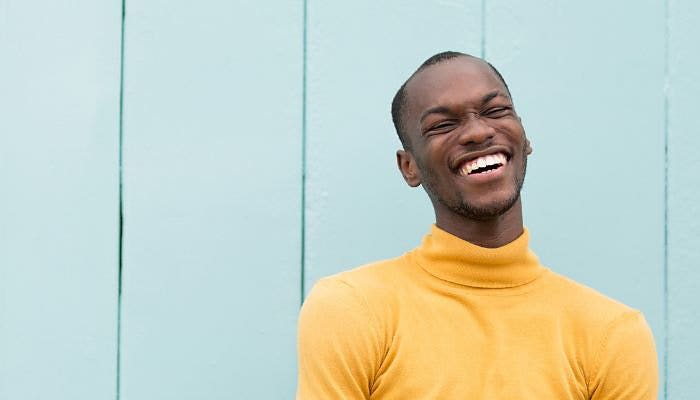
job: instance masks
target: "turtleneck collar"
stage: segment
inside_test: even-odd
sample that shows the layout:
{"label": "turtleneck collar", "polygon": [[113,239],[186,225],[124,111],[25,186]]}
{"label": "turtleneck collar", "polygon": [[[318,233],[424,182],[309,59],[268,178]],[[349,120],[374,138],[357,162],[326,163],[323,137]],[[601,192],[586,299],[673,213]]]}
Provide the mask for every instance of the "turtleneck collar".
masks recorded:
{"label": "turtleneck collar", "polygon": [[487,248],[478,246],[453,235],[433,225],[429,234],[425,236],[422,243],[414,252],[416,261],[424,270],[441,279],[467,286],[485,288],[506,288],[524,285],[537,279],[545,270],[528,246],[529,236],[527,229],[515,240],[501,247],[495,248]]}

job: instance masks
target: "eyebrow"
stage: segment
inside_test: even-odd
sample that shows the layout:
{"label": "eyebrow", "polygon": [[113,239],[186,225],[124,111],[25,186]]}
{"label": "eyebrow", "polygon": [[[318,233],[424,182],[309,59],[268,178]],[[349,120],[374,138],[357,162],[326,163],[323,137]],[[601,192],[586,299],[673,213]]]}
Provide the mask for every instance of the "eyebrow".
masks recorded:
{"label": "eyebrow", "polygon": [[428,115],[433,114],[448,114],[452,113],[450,109],[444,106],[437,106],[429,109],[423,112],[419,120],[421,123]]}
{"label": "eyebrow", "polygon": [[482,103],[487,103],[496,97],[500,96],[505,97],[501,91],[499,90],[495,90],[487,94],[482,97]]}
{"label": "eyebrow", "polygon": [[[428,109],[421,114],[419,121],[422,122],[428,115],[433,114],[451,114],[452,110],[445,106],[437,106]],[[497,97],[507,97],[498,89],[488,93],[481,98],[481,103],[485,104]]]}

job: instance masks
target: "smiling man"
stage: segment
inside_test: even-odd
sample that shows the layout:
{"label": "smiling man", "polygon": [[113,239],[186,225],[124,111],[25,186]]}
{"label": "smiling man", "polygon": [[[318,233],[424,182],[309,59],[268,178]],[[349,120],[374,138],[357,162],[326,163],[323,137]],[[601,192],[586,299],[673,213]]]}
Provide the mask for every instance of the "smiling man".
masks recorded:
{"label": "smiling man", "polygon": [[314,287],[300,312],[298,400],[361,399],[490,399],[597,399],[656,399],[658,380],[656,356],[652,335],[641,313],[543,267],[528,246],[529,233],[523,226],[520,196],[528,157],[532,150],[506,84],[497,70],[485,61],[462,53],[444,52],[430,58],[401,86],[392,103],[392,118],[404,149],[397,151],[398,168],[410,187],[423,186],[434,206],[436,221],[419,247],[395,259],[378,262],[320,280]]}

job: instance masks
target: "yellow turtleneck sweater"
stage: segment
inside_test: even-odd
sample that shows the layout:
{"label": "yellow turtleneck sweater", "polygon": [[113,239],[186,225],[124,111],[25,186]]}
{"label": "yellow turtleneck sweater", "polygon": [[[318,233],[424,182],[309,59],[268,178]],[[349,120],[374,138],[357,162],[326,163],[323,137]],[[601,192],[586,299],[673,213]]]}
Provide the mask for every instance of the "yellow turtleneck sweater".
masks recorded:
{"label": "yellow turtleneck sweater", "polygon": [[385,400],[515,399],[519,400],[608,399],[625,400],[656,399],[658,380],[657,362],[652,335],[643,317],[639,312],[544,268],[529,249],[527,231],[516,240],[500,248],[489,249],[473,245],[434,226],[420,247],[398,258],[368,265],[323,279],[317,283],[305,301],[299,320],[299,365],[298,400],[378,399]]}

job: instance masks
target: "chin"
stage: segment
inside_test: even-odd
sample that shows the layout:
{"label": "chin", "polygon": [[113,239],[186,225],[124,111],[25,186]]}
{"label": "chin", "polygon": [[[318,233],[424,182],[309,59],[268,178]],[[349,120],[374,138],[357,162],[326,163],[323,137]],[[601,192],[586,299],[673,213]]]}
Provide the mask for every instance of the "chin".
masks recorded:
{"label": "chin", "polygon": [[519,193],[515,193],[499,199],[491,199],[488,201],[476,202],[464,200],[458,205],[447,206],[453,211],[467,218],[475,220],[490,220],[501,216],[508,212],[516,204],[519,199]]}

